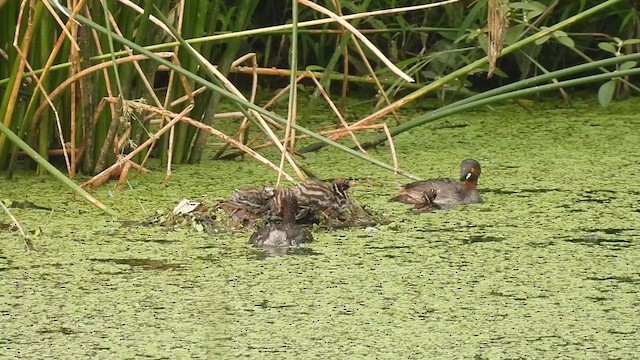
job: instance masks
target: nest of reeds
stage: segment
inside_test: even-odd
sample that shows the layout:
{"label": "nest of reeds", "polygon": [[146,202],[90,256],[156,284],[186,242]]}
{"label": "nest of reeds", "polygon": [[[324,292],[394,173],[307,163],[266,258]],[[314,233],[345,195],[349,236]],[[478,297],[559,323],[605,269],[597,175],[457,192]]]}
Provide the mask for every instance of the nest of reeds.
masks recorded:
{"label": "nest of reeds", "polygon": [[192,229],[199,232],[214,233],[219,232],[223,230],[218,224],[216,213],[217,207],[208,205],[203,202],[199,202],[186,199],[182,199],[171,212],[161,213],[142,223],[142,225],[151,226],[160,226],[172,229],[181,228]]}
{"label": "nest of reeds", "polygon": [[[296,196],[296,200],[302,204],[296,217],[296,224],[329,229],[372,226],[389,222],[382,216],[361,205],[352,197],[342,192],[340,201],[334,198],[331,192],[333,188],[330,183],[315,181],[311,183],[305,182],[293,188],[275,190],[273,187],[268,186],[262,189],[254,187],[247,187],[235,189],[230,198],[212,204],[205,202],[183,199],[170,211],[160,213],[141,223],[133,223],[129,225],[160,226],[172,229],[179,228],[192,229],[199,232],[214,233],[222,231],[254,230],[263,223],[281,219],[282,215],[279,202],[281,197],[286,194]],[[321,200],[315,202],[305,198],[310,193]],[[313,191],[306,190],[313,187]]]}
{"label": "nest of reeds", "polygon": [[218,206],[226,215],[225,225],[232,229],[241,229],[252,228],[263,221],[268,221],[281,218],[280,199],[285,194],[295,196],[300,207],[296,219],[296,223],[310,226],[314,225],[321,228],[341,228],[370,226],[389,222],[381,216],[362,206],[351,196],[345,193],[348,187],[354,185],[353,181],[349,181],[349,186],[344,186],[344,190],[336,189],[336,184],[347,181],[342,179],[336,179],[333,183],[321,182],[317,180],[303,182],[295,187],[276,190],[269,186],[261,189],[255,187],[235,189],[231,197],[220,202]]}

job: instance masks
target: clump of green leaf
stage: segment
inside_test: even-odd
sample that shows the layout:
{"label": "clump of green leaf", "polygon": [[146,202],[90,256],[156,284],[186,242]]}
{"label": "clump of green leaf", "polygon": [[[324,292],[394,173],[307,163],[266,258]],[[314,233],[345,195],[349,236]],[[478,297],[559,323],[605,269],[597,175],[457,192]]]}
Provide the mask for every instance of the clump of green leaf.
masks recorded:
{"label": "clump of green leaf", "polygon": [[[615,96],[621,90],[623,85],[620,81],[620,78],[612,78],[600,86],[598,93],[598,100],[602,107],[607,107]],[[622,40],[618,37],[614,37],[611,42],[599,42],[598,47],[606,52],[618,57],[623,56],[625,47],[631,47],[634,45],[640,44],[640,39],[630,39]],[[637,67],[637,61],[627,61],[616,65],[616,71],[628,70]]]}

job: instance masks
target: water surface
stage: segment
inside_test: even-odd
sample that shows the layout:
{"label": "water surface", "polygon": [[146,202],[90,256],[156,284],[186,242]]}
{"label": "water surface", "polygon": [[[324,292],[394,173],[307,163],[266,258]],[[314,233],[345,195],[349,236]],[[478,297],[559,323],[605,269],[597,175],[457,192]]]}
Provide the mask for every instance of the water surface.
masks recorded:
{"label": "water surface", "polygon": [[[640,189],[638,185],[640,142],[637,98],[601,109],[592,101],[577,102],[572,109],[561,103],[537,103],[527,109],[511,105],[464,113],[396,138],[402,168],[424,177],[456,176],[460,160],[471,156],[482,163],[480,183],[485,203],[442,212],[414,215],[405,206],[385,202],[405,179],[326,148],[304,162],[323,177],[355,177],[360,183],[351,192],[360,201],[393,221],[375,229],[354,229],[315,233],[315,242],[287,256],[270,257],[248,245],[248,234],[202,234],[193,231],[124,226],[69,195],[53,178],[19,174],[15,181],[0,180],[0,199],[29,200],[54,210],[14,209],[14,213],[30,233],[37,251],[25,252],[20,239],[13,233],[0,231],[0,356],[23,358],[223,358],[242,357],[273,358],[508,358],[635,358],[640,340],[640,269],[640,230]],[[94,194],[129,219],[146,219],[157,209],[169,209],[182,197],[211,200],[228,195],[234,186],[272,182],[275,176],[252,161],[207,162],[198,166],[176,166],[169,186],[162,185],[163,169],[131,180],[129,190],[117,192],[112,182]],[[380,147],[371,154],[389,162],[388,148]]]}

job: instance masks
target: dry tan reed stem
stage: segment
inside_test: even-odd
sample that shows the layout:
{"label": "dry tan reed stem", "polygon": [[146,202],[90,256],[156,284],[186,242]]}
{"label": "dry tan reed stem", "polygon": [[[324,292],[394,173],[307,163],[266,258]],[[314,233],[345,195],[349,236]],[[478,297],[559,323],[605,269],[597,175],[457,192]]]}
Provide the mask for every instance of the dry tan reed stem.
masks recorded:
{"label": "dry tan reed stem", "polygon": [[[280,151],[285,151],[285,157],[300,179],[305,179],[306,177],[297,165],[291,155],[283,149],[285,147],[279,142],[277,137],[268,125],[261,114],[249,108],[249,112],[256,118],[272,141],[273,141]],[[217,77],[227,90],[246,101],[248,101],[244,95],[237,89],[233,83],[228,80],[223,74],[218,71],[216,67],[212,65],[209,61],[189,45],[194,55],[207,67],[207,69]]]}
{"label": "dry tan reed stem", "polygon": [[[71,178],[75,177],[76,173],[77,156],[76,149],[76,127],[77,103],[76,101],[79,94],[77,84],[73,83],[70,87],[70,110],[69,115],[70,119],[69,123],[70,127],[70,134],[69,138],[70,148],[70,159],[71,165],[69,169],[69,177]],[[75,47],[71,47],[69,56],[71,64],[69,71],[70,76],[74,76],[80,63],[80,58],[79,51]],[[78,34],[78,28],[74,22],[70,22],[72,36],[75,40]]]}
{"label": "dry tan reed stem", "polygon": [[122,168],[116,188],[119,190],[123,190],[125,188],[126,182],[130,168],[131,168],[131,161],[127,161]]}
{"label": "dry tan reed stem", "polygon": [[69,31],[69,30],[65,24],[60,18],[57,14],[57,13],[52,7],[49,3],[48,1],[43,1],[44,6],[46,7],[49,12],[61,28],[63,32],[71,43],[73,48],[77,51],[81,50],[80,49],[79,45],[76,43],[75,38]]}
{"label": "dry tan reed stem", "polygon": [[[172,127],[193,109],[194,105],[188,105],[180,114],[174,114],[174,118],[157,132],[154,134],[142,144],[133,150],[132,152],[121,158],[108,168],[81,185],[83,187],[91,185],[95,182],[104,181],[108,178],[111,172],[133,158],[134,156],[160,137],[164,133]],[[124,100],[127,104],[127,106],[138,107],[138,106],[152,108],[151,106],[140,104],[132,101]],[[120,101],[120,98],[111,98],[106,101]]]}
{"label": "dry tan reed stem", "polygon": [[[255,103],[255,99],[257,94],[258,78],[258,73],[254,71],[252,75],[252,84],[250,100],[251,103]],[[246,59],[248,55],[250,55],[252,67],[254,69],[258,67],[256,55],[255,53],[251,53],[243,56],[236,61],[232,63],[232,67],[236,66]],[[244,137],[245,133],[244,130],[241,134],[240,141],[246,143]],[[242,121],[241,125],[248,123],[248,119],[245,117]]]}
{"label": "dry tan reed stem", "polygon": [[[297,86],[291,86],[289,94],[290,98],[288,103],[287,120],[284,133],[284,139],[282,143],[281,156],[276,183],[276,188],[279,187],[283,172],[285,158],[288,154],[287,145],[291,140],[291,153],[295,152],[294,151],[294,142],[290,138],[292,134],[292,124],[296,123],[297,113]],[[295,66],[295,62],[291,63]],[[293,137],[295,137],[295,133],[293,133]]]}
{"label": "dry tan reed stem", "polygon": [[[383,99],[387,106],[391,104],[391,102],[386,92],[375,73],[375,72],[358,41],[357,40],[353,42],[365,66],[366,66],[371,78],[374,82],[378,91],[378,92]],[[392,113],[395,119],[397,124],[400,122],[397,114],[394,110],[390,113]]]}
{"label": "dry tan reed stem", "polygon": [[[105,83],[104,82],[108,97],[113,97],[114,95],[112,87],[112,83],[109,76],[108,66],[101,69]],[[92,37],[93,37],[97,52],[101,55],[105,55],[104,54],[101,43],[98,33],[95,29],[91,29]],[[110,109],[112,114],[115,114],[117,111],[115,103],[109,103]],[[85,8],[84,11],[87,18],[93,21],[91,14],[87,8]],[[114,62],[110,62],[112,66]],[[105,61],[106,64],[109,61]],[[117,60],[115,64],[118,64]]]}
{"label": "dry tan reed stem", "polygon": [[[154,90],[152,85],[150,84],[141,67],[140,66],[138,61],[133,61],[133,65],[135,69],[142,81],[147,91],[152,98],[157,107],[162,107],[161,103]],[[113,28],[116,32],[120,36],[124,37],[116,21],[113,17],[109,11],[108,16]],[[130,56],[134,55],[131,49],[125,45],[123,45],[124,49],[128,54]]]}
{"label": "dry tan reed stem", "polygon": [[352,131],[348,130],[349,124],[347,123],[342,115],[328,95],[320,83],[315,76],[311,76],[311,78],[314,82],[321,93],[342,124],[348,132],[356,145],[361,152],[366,153],[366,152],[362,147],[358,139]]}
{"label": "dry tan reed stem", "polygon": [[[229,142],[240,150],[246,153],[276,172],[279,168],[260,154],[229,136],[210,126],[184,116],[180,120],[198,128],[208,132],[220,138],[225,142]],[[128,106],[145,111],[155,112],[161,115],[169,117],[175,117],[179,115],[168,110],[154,107],[149,105],[131,101],[128,101]],[[161,130],[153,134],[153,139],[150,138],[136,149],[137,150],[142,147],[151,142],[150,140],[155,140],[163,133],[167,131],[166,124]],[[294,179],[289,175],[285,173],[285,178],[289,181],[294,182]],[[106,101],[117,101],[117,98],[111,98]]]}
{"label": "dry tan reed stem", "polygon": [[342,18],[329,10],[319,5],[308,0],[298,0],[298,2],[319,12],[330,17],[348,30],[368,47],[390,70],[401,78],[408,82],[414,82],[414,80],[393,64],[381,51],[353,26]]}
{"label": "dry tan reed stem", "polygon": [[2,200],[0,200],[0,206],[5,212],[9,217],[18,230],[20,234],[23,238],[26,238],[26,235],[18,220],[17,219],[10,211],[6,206]]}
{"label": "dry tan reed stem", "polygon": [[169,133],[169,141],[167,153],[167,168],[165,177],[164,181],[167,182],[170,177],[172,173],[171,169],[171,165],[173,160],[173,151],[174,147],[175,131],[175,127],[172,127]]}
{"label": "dry tan reed stem", "polygon": [[[19,90],[22,83],[20,80],[16,79],[10,91],[10,95],[6,113],[4,114],[3,123],[6,127],[11,128],[10,124],[14,110],[18,97]],[[33,16],[33,7],[31,7],[29,11],[29,18],[23,39],[22,46],[22,53],[28,51],[32,34],[33,28],[32,20]],[[18,16],[14,41],[14,48],[16,45],[19,34],[20,25],[22,21],[22,15],[24,12],[24,8],[26,4],[26,0],[24,0],[21,4]],[[26,57],[21,56],[18,66],[18,73],[22,73],[26,62]],[[3,134],[0,138],[0,148],[3,148],[6,138]],[[32,4],[35,1],[31,0]]]}
{"label": "dry tan reed stem", "polygon": [[[52,101],[63,92],[72,83],[76,81],[80,78],[97,71],[113,66],[113,62],[108,62],[100,63],[85,69],[79,72],[74,76],[67,79],[49,94]],[[116,59],[116,63],[119,64],[127,63],[133,61],[145,60],[149,58],[145,55],[135,55],[133,56]],[[36,111],[34,115],[34,126],[37,126],[39,117],[47,106],[47,104],[42,104]],[[157,56],[165,58],[169,58],[173,56],[173,53],[169,52],[165,52],[161,53],[156,53]]]}
{"label": "dry tan reed stem", "polygon": [[[153,15],[149,15],[149,20],[165,31],[167,35],[168,35],[175,39],[172,33],[168,27]],[[119,2],[129,7],[140,14],[144,14],[144,9],[139,6],[136,4],[128,0],[119,0]]]}

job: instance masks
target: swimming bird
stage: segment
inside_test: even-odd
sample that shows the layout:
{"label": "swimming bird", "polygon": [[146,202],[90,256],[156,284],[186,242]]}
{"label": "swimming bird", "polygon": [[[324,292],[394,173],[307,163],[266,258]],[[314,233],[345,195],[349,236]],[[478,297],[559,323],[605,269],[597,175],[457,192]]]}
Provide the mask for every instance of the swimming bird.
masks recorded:
{"label": "swimming bird", "polygon": [[255,246],[262,247],[282,247],[297,246],[302,243],[313,241],[313,238],[309,230],[295,223],[296,219],[296,214],[299,212],[297,198],[290,193],[283,193],[280,204],[281,206],[282,222],[268,222],[255,231],[250,238],[250,242]]}
{"label": "swimming bird", "polygon": [[408,184],[402,187],[399,194],[389,200],[392,201],[415,205],[415,211],[429,211],[442,208],[450,208],[457,205],[479,203],[481,199],[477,189],[478,179],[481,173],[481,169],[480,165],[476,160],[470,159],[465,159],[460,166],[460,175],[459,180],[445,178],[420,181]]}

